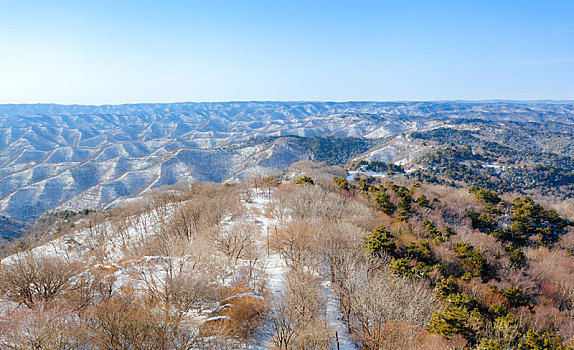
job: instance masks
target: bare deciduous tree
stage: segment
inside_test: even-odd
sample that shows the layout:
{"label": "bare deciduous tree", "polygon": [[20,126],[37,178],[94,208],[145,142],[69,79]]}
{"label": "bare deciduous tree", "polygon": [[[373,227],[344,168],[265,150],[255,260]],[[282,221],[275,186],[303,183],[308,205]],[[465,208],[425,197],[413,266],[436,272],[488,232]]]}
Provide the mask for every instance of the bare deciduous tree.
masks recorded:
{"label": "bare deciduous tree", "polygon": [[52,300],[74,285],[73,279],[80,271],[80,267],[78,263],[73,263],[57,257],[43,256],[30,253],[16,255],[11,261],[2,264],[0,272],[0,290],[8,292],[13,301],[24,304],[31,308],[38,302]]}
{"label": "bare deciduous tree", "polygon": [[257,247],[255,234],[259,230],[256,225],[245,222],[239,222],[228,228],[223,229],[219,232],[215,234],[213,238],[217,249],[221,252],[231,261],[236,264],[238,260],[253,254],[256,247]]}
{"label": "bare deciduous tree", "polygon": [[115,349],[192,349],[197,342],[197,329],[180,323],[179,320],[166,317],[149,305],[141,306],[144,301],[136,298],[132,295],[123,295],[109,300],[95,307],[86,314],[86,322],[91,336],[90,342],[98,348]]}
{"label": "bare deciduous tree", "polygon": [[[351,299],[351,327],[364,341],[373,344],[373,349],[386,348],[398,348],[397,342],[403,342],[407,339],[411,342],[416,335],[415,331],[425,326],[431,318],[433,310],[440,310],[440,304],[433,292],[423,281],[396,277],[384,271],[375,271],[370,273],[362,273],[363,283],[362,287],[354,293]],[[393,325],[403,327],[404,332],[397,333],[398,337],[384,338],[388,326]],[[383,343],[387,340],[391,343]]]}
{"label": "bare deciduous tree", "polygon": [[282,206],[289,208],[289,212],[294,220],[306,220],[336,222],[346,221],[359,225],[362,223],[367,222],[372,215],[371,209],[351,199],[329,191],[319,186],[315,186],[307,184],[297,185],[281,186],[275,192],[275,196]]}
{"label": "bare deciduous tree", "polygon": [[181,262],[181,258],[163,257],[159,257],[149,264],[144,265],[139,268],[139,277],[145,286],[144,291],[148,302],[158,307],[163,313],[165,317],[176,320],[181,321],[193,308],[200,309],[202,304],[214,300],[216,296],[213,278],[203,273],[186,269],[185,263]]}
{"label": "bare deciduous tree", "polygon": [[295,348],[308,349],[328,349],[332,344],[332,335],[326,322],[325,311],[325,299],[316,278],[309,274],[292,270],[287,279],[286,291],[272,300],[272,307],[268,318],[272,339],[277,348],[284,350]]}
{"label": "bare deciduous tree", "polygon": [[0,320],[0,346],[2,349],[23,350],[28,349],[49,350],[56,349],[61,350],[76,349],[81,348],[87,339],[85,329],[80,318],[70,310],[60,305],[49,305],[45,304],[33,309],[18,309],[10,313]]}
{"label": "bare deciduous tree", "polygon": [[305,268],[311,269],[316,271],[318,267],[318,261],[320,257],[318,253],[320,244],[318,240],[318,230],[315,225],[303,222],[293,222],[283,229],[278,231],[271,236],[270,241],[270,245],[273,250],[279,253],[290,267],[296,270],[301,271]]}

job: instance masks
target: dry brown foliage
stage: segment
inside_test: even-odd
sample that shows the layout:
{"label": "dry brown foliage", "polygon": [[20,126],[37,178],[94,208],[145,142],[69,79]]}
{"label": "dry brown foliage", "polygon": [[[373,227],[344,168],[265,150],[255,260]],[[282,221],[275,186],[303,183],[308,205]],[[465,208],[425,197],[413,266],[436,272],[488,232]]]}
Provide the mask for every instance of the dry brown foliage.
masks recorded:
{"label": "dry brown foliage", "polygon": [[287,287],[285,293],[277,296],[271,301],[271,308],[268,315],[268,325],[273,342],[278,349],[286,350],[295,348],[299,349],[330,349],[333,343],[333,335],[326,323],[325,310],[325,300],[317,279],[310,274],[302,272],[292,271],[287,278]]}
{"label": "dry brown foliage", "polygon": [[419,349],[420,341],[417,337],[417,330],[410,323],[390,321],[384,324],[374,324],[369,330],[359,329],[355,337],[360,338],[364,349],[375,350],[385,350],[389,349],[396,350],[402,350]]}
{"label": "dry brown foliage", "polygon": [[25,309],[21,308],[4,315],[0,322],[0,347],[3,349],[22,350],[27,349],[50,350],[55,349],[78,349],[87,339],[85,326],[79,317],[68,308],[59,304],[51,303],[49,304],[39,304],[33,309]]}
{"label": "dry brown foliage", "polygon": [[236,264],[239,259],[253,258],[256,259],[257,238],[256,235],[260,230],[256,225],[246,222],[238,222],[230,227],[214,232],[211,236],[215,244],[215,248],[219,251],[229,260]]}
{"label": "dry brown foliage", "polygon": [[146,302],[153,305],[167,317],[176,320],[183,320],[191,310],[196,309],[200,311],[202,306],[216,300],[217,285],[215,282],[215,276],[204,271],[192,270],[188,269],[184,260],[165,257],[161,257],[154,261],[148,265],[142,265],[139,269],[139,277],[144,286],[143,290]]}
{"label": "dry brown foliage", "polygon": [[173,234],[191,241],[203,230],[214,227],[220,224],[225,217],[236,214],[242,210],[238,194],[230,189],[220,186],[207,186],[189,200],[178,206],[173,216],[170,220],[168,228]]}
{"label": "dry brown foliage", "polygon": [[289,208],[289,213],[293,219],[297,220],[318,221],[338,222],[345,221],[350,222],[358,226],[364,225],[366,221],[369,222],[372,215],[372,210],[349,197],[342,196],[338,193],[331,192],[319,186],[315,186],[306,184],[300,185],[285,185],[281,186],[275,191],[275,195],[282,205]]}
{"label": "dry brown foliage", "polygon": [[90,343],[98,348],[111,349],[189,349],[197,342],[197,330],[192,326],[181,323],[181,319],[173,319],[156,310],[153,306],[129,294],[124,294],[106,301],[90,309],[85,315],[86,323],[90,333]]}
{"label": "dry brown foliage", "polygon": [[318,233],[318,229],[316,225],[304,222],[292,222],[283,229],[273,233],[270,238],[270,248],[279,253],[286,262],[288,266],[300,272],[305,268],[317,269],[319,256],[316,252],[319,250],[320,244]]}
{"label": "dry brown foliage", "polygon": [[[422,281],[394,277],[384,272],[377,272],[365,277],[363,289],[353,297],[350,328],[355,329],[361,334],[368,334],[373,338],[375,332],[383,327],[388,322],[408,323],[415,328],[426,326],[431,317],[432,311],[440,309],[440,303],[429,286]],[[413,332],[410,337],[415,337]]]}
{"label": "dry brown foliage", "polygon": [[306,160],[303,160],[298,162],[294,163],[290,166],[289,170],[297,174],[298,177],[305,175],[317,180],[321,179],[325,179],[331,182],[333,176],[342,177],[346,177],[346,171],[342,167],[338,166],[330,166],[323,162],[318,163]]}
{"label": "dry brown foliage", "polygon": [[18,303],[24,304],[31,308],[37,303],[50,301],[67,291],[67,289],[79,286],[78,281],[72,280],[81,270],[81,264],[71,262],[61,258],[37,255],[28,253],[24,254],[15,255],[11,261],[2,263],[0,271],[0,290],[4,293],[8,293],[10,299]]}
{"label": "dry brown foliage", "polygon": [[237,338],[245,341],[251,336],[260,325],[262,321],[268,306],[267,301],[254,290],[249,287],[248,281],[242,280],[235,283],[233,287],[222,288],[220,292],[220,304],[217,310],[213,315],[213,321],[208,321],[201,326],[201,332],[207,336],[214,335]]}

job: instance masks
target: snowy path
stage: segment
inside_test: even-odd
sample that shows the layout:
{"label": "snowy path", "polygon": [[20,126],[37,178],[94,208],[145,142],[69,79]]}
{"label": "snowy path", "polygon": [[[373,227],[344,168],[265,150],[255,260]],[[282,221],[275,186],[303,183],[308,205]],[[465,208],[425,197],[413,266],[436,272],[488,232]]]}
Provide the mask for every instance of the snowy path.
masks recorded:
{"label": "snowy path", "polygon": [[331,329],[338,334],[339,346],[340,350],[355,350],[356,348],[346,327],[342,319],[342,314],[340,310],[340,302],[333,290],[330,281],[323,281],[321,284],[324,294],[327,300],[327,322]]}
{"label": "snowy path", "polygon": [[[340,350],[355,350],[356,348],[351,339],[351,337],[342,319],[342,315],[340,311],[339,300],[332,288],[330,281],[322,281],[321,286],[324,294],[327,301],[326,310],[327,321],[333,332],[337,332],[339,341]],[[284,261],[279,254],[271,253],[270,255],[264,254],[264,259],[265,269],[267,276],[267,288],[272,295],[277,295],[283,293],[285,289],[285,279],[288,269]],[[276,223],[275,220],[268,218],[264,215],[269,199],[262,195],[257,195],[251,203],[245,203],[254,221],[261,227],[262,233],[262,239],[266,238],[268,233],[275,228]],[[271,335],[263,331],[258,340],[259,346],[253,346],[249,349],[273,349],[274,345],[272,342]],[[262,248],[267,249],[266,242],[262,242]]]}
{"label": "snowy path", "polygon": [[[260,245],[261,249],[265,250],[263,261],[265,268],[265,272],[267,276],[267,288],[271,295],[279,295],[285,290],[285,278],[287,271],[287,267],[280,255],[275,253],[267,255],[267,244],[266,240],[267,236],[274,228],[277,224],[274,220],[264,216],[269,200],[265,195],[260,194],[255,196],[251,203],[244,203],[250,213],[251,218],[258,224],[261,229],[261,240]],[[257,340],[258,345],[249,347],[249,349],[274,349],[271,334],[263,328]]]}

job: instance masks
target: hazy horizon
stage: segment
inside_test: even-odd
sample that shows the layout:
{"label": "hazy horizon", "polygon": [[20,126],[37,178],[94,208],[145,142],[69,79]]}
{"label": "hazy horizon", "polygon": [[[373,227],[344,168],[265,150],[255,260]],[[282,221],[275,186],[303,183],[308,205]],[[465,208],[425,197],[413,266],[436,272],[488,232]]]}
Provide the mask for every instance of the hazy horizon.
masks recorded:
{"label": "hazy horizon", "polygon": [[529,100],[489,99],[483,100],[247,100],[193,101],[176,101],[158,102],[154,101],[144,102],[131,102],[109,103],[95,104],[73,103],[52,103],[48,102],[14,103],[0,103],[0,106],[25,106],[44,105],[67,106],[85,106],[92,107],[115,106],[167,104],[202,104],[235,103],[325,103],[415,103],[514,103],[518,104],[523,103],[539,103],[562,104],[567,104],[574,103],[574,100],[533,99]]}

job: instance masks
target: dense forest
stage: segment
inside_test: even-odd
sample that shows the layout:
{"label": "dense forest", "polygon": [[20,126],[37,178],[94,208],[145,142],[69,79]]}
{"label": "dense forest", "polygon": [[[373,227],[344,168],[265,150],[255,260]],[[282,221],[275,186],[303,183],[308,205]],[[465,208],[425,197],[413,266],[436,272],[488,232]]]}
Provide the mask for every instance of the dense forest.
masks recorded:
{"label": "dense forest", "polygon": [[[474,185],[501,192],[538,193],[572,199],[574,195],[574,160],[571,147],[574,141],[571,130],[556,130],[556,126],[552,125],[545,131],[533,132],[532,128],[538,127],[528,123],[513,123],[504,127],[482,121],[471,124],[477,129],[469,130],[450,128],[441,128],[430,131],[412,133],[412,137],[434,145],[434,149],[415,160],[418,166],[412,174],[418,181],[439,184],[466,186]],[[567,124],[561,127],[568,128]]]}

